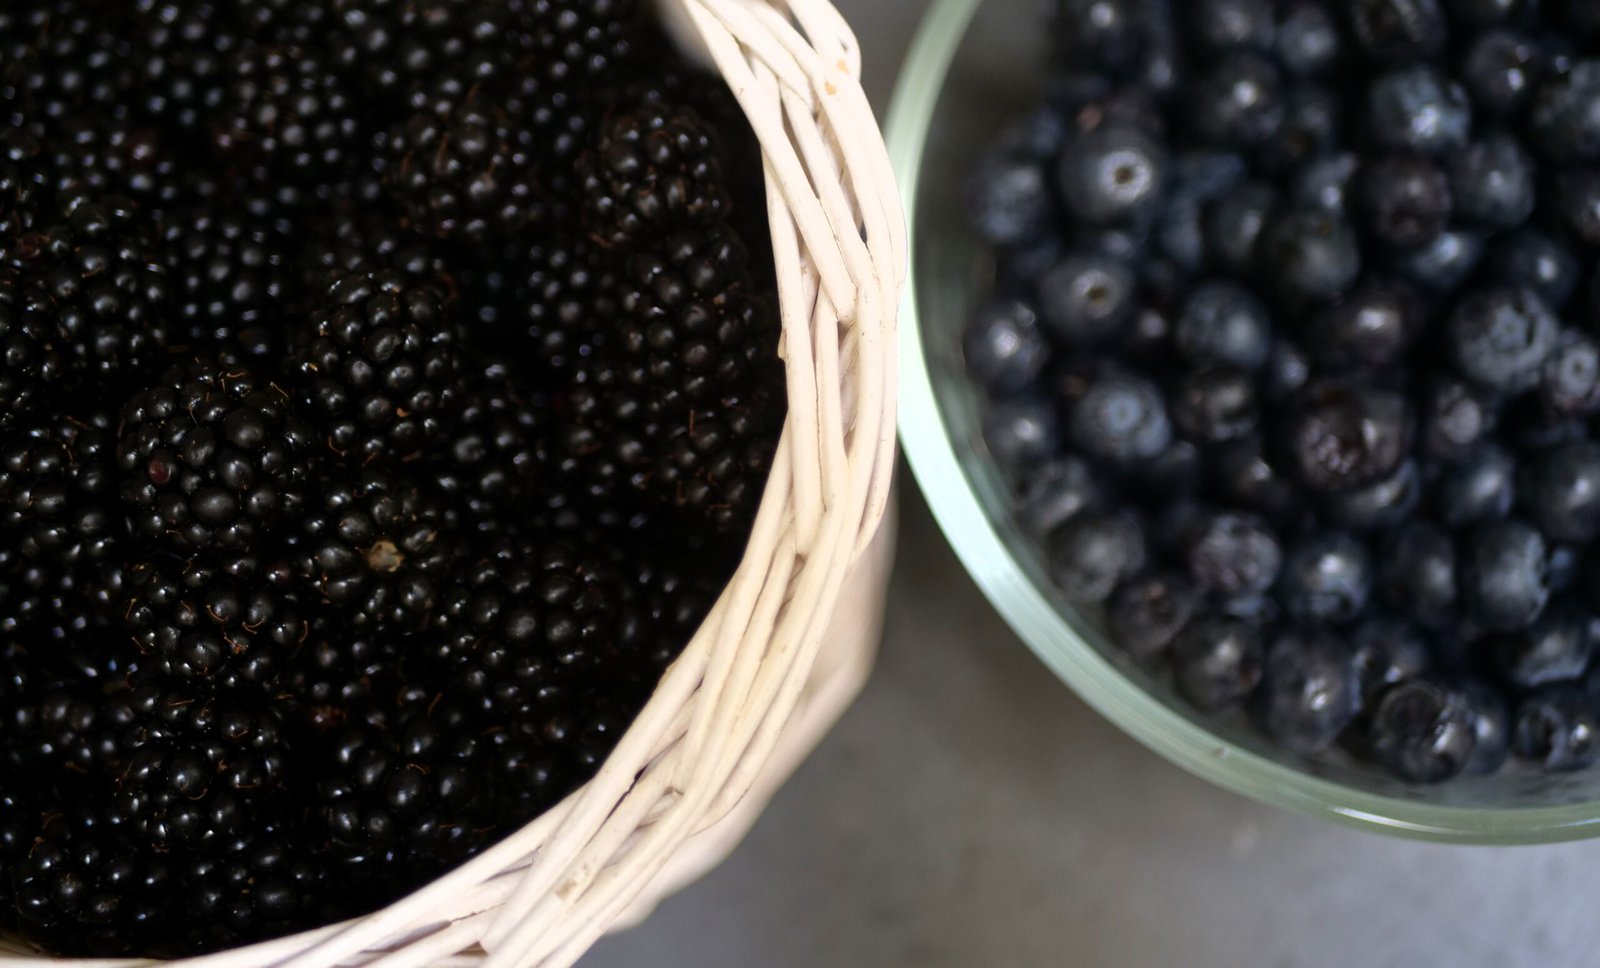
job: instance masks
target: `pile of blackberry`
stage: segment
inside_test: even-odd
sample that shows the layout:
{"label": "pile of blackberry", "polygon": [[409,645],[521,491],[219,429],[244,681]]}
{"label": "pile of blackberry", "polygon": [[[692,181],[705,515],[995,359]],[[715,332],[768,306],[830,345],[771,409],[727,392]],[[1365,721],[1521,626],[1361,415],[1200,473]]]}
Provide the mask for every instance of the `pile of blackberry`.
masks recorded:
{"label": "pile of blackberry", "polygon": [[250,943],[371,911],[428,882],[525,824],[592,776],[695,630],[741,557],[786,411],[754,138],[726,87],[682,58],[636,0],[129,0],[6,0],[0,25],[0,933],[67,957],[183,956]]}
{"label": "pile of blackberry", "polygon": [[1015,507],[1065,596],[1098,610],[1112,639],[1205,714],[1248,716],[1267,740],[1296,754],[1350,755],[1412,783],[1497,771],[1511,758],[1537,770],[1579,770],[1600,751],[1600,257],[1600,16],[1582,0],[1056,0],[1045,102],[997,140],[970,181],[971,224],[997,251],[996,291],[965,332],[967,370],[986,393],[986,448],[1015,484]]}

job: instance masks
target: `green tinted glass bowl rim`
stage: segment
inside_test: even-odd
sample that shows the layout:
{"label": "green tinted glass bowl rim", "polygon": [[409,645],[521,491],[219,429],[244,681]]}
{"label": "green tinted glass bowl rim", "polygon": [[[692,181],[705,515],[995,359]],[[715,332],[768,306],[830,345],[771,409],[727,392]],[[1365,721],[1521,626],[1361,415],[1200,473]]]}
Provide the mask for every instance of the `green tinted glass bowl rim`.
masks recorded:
{"label": "green tinted glass bowl rim", "polygon": [[1306,774],[1253,753],[1205,731],[1144,690],[1099,654],[1032,583],[989,519],[960,462],[933,387],[919,323],[916,245],[917,198],[925,147],[946,80],[966,30],[982,0],[935,0],[916,32],[895,89],[886,126],[891,157],[908,218],[913,254],[900,321],[900,433],[907,459],[934,516],[968,572],[1007,623],[1042,660],[1090,706],[1147,747],[1195,775],[1256,800],[1363,829],[1424,840],[1477,844],[1526,844],[1576,840],[1600,835],[1600,802],[1504,808],[1446,806],[1380,795]]}

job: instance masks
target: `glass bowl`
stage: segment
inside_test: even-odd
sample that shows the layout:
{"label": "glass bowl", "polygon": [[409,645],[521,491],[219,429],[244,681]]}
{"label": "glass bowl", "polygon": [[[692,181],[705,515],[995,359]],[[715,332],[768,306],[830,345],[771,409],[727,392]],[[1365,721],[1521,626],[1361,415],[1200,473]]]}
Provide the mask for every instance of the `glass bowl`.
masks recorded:
{"label": "glass bowl", "polygon": [[1080,613],[1054,591],[1039,550],[1010,514],[1007,483],[986,455],[979,430],[980,391],[963,374],[961,335],[965,320],[992,287],[993,259],[965,224],[964,180],[978,156],[1008,122],[1037,103],[1044,71],[1047,5],[1043,0],[935,0],[918,31],[895,92],[888,123],[889,146],[911,223],[912,263],[908,302],[900,320],[901,434],[907,457],[935,516],[968,571],[1012,628],[1081,698],[1136,739],[1199,777],[1265,802],[1366,829],[1430,840],[1490,844],[1550,842],[1600,836],[1600,769],[1555,776],[1509,765],[1494,776],[1461,778],[1436,786],[1410,786],[1346,757],[1304,758],[1276,749],[1241,719],[1212,719],[1192,712],[1167,684],[1118,653],[1089,614]]}

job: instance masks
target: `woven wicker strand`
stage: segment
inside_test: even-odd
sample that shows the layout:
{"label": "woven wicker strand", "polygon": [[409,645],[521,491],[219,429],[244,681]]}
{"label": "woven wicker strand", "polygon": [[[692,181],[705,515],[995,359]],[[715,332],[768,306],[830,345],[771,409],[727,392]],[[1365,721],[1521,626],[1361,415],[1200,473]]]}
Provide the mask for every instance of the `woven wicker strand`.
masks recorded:
{"label": "woven wicker strand", "polygon": [[[883,143],[860,83],[860,50],[846,23],[827,0],[658,0],[662,15],[686,47],[716,66],[741,104],[762,146],[788,378],[789,416],[745,558],[711,613],[593,780],[504,841],[419,891],[366,918],[180,963],[188,968],[363,965],[402,968],[448,965],[512,968],[571,965],[612,925],[639,919],[661,898],[719,861],[746,831],[770,795],[840,714],[865,679],[879,631],[893,528],[880,528],[890,503],[895,448],[893,331],[908,249],[904,223]],[[0,968],[41,968],[63,962],[28,957],[0,957]],[[79,961],[76,966],[151,963]]]}

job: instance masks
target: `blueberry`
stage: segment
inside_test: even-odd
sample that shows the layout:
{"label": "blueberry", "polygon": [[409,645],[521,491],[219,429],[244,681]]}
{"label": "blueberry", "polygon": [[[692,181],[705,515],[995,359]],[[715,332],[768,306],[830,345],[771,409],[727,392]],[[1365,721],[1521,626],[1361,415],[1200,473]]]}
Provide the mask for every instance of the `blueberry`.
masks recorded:
{"label": "blueberry", "polygon": [[1311,366],[1307,355],[1298,347],[1289,341],[1279,339],[1274,344],[1263,373],[1263,392],[1269,399],[1281,400],[1296,394],[1306,386],[1311,377]]}
{"label": "blueberry", "polygon": [[1254,266],[1260,241],[1278,206],[1278,195],[1270,184],[1248,180],[1219,196],[1210,206],[1205,215],[1204,229],[1207,251],[1219,268],[1242,274],[1248,273]]}
{"label": "blueberry", "polygon": [[1481,28],[1503,23],[1521,14],[1526,9],[1526,0],[1448,0],[1450,11],[1458,21],[1475,28]]}
{"label": "blueberry", "polygon": [[1245,289],[1231,283],[1215,282],[1201,285],[1190,294],[1175,325],[1174,338],[1179,352],[1193,364],[1223,363],[1246,369],[1257,369],[1266,362],[1271,351],[1271,325],[1265,307]]}
{"label": "blueberry", "polygon": [[1600,163],[1600,60],[1585,60],[1573,64],[1563,73],[1547,78],[1537,91],[1530,115],[1531,131],[1537,145],[1547,158],[1558,163]]}
{"label": "blueberry", "polygon": [[1165,149],[1149,135],[1132,126],[1104,125],[1077,138],[1061,154],[1058,173],[1058,184],[1068,212],[1084,223],[1100,225],[1141,220],[1148,217],[1161,196],[1166,181],[1168,164]]}
{"label": "blueberry", "polygon": [[1285,520],[1298,510],[1301,501],[1293,485],[1281,476],[1264,455],[1262,441],[1259,435],[1252,435],[1224,443],[1211,451],[1207,464],[1209,487],[1219,501],[1231,507],[1261,514],[1273,520]]}
{"label": "blueberry", "polygon": [[1378,241],[1394,247],[1407,248],[1427,244],[1449,225],[1454,204],[1449,179],[1441,168],[1426,158],[1415,155],[1397,155],[1381,159],[1363,167],[1360,177],[1360,199],[1364,225]]}
{"label": "blueberry", "polygon": [[1478,108],[1488,114],[1504,116],[1520,111],[1529,101],[1542,67],[1539,47],[1536,42],[1516,31],[1497,30],[1483,34],[1474,42],[1465,58],[1462,76]]}
{"label": "blueberry", "polygon": [[1483,258],[1485,246],[1483,235],[1475,232],[1458,230],[1445,230],[1423,245],[1393,253],[1389,261],[1394,270],[1418,286],[1433,293],[1448,293],[1460,288],[1471,276]]}
{"label": "blueberry", "polygon": [[1326,494],[1346,490],[1385,479],[1398,468],[1410,445],[1413,422],[1409,406],[1400,394],[1383,388],[1356,383],[1323,381],[1310,387],[1290,409],[1283,430],[1283,449],[1295,477],[1310,490]]}
{"label": "blueberry", "polygon": [[969,219],[973,227],[984,240],[997,245],[1015,245],[1037,238],[1045,233],[1052,222],[1054,202],[1044,167],[1035,158],[1007,151],[994,154],[980,163],[969,183],[967,198]]}
{"label": "blueberry", "polygon": [[1504,392],[1521,392],[1535,385],[1545,362],[1557,346],[1559,335],[1558,323],[1544,300],[1532,289],[1498,286],[1479,290],[1463,298],[1447,323],[1446,337],[1452,357],[1464,375],[1487,388]]}
{"label": "blueberry", "polygon": [[1421,328],[1422,310],[1417,296],[1403,285],[1384,282],[1367,282],[1359,286],[1343,299],[1312,317],[1306,333],[1307,344],[1318,364],[1335,368],[1382,368],[1400,362]]}
{"label": "blueberry", "polygon": [[1260,148],[1258,157],[1264,165],[1276,171],[1282,171],[1323,155],[1336,147],[1339,135],[1340,107],[1334,95],[1324,88],[1308,85],[1300,85],[1290,89],[1285,99],[1284,118],[1277,130]]}
{"label": "blueberry", "polygon": [[1494,402],[1481,392],[1463,381],[1452,376],[1439,376],[1430,381],[1423,390],[1420,408],[1419,444],[1423,454],[1437,459],[1452,460],[1469,452],[1494,431],[1498,419]]}
{"label": "blueberry", "polygon": [[1099,478],[1084,460],[1070,455],[1054,459],[1029,472],[1020,487],[1017,502],[1018,516],[1026,528],[1035,535],[1047,535],[1081,512],[1101,506],[1105,499],[1105,490]]}
{"label": "blueberry", "polygon": [[1599,751],[1600,719],[1596,713],[1595,704],[1580,686],[1561,684],[1543,688],[1527,696],[1518,706],[1511,732],[1511,751],[1519,758],[1551,771],[1572,771],[1591,765]]}
{"label": "blueberry", "polygon": [[1559,602],[1549,607],[1540,618],[1525,630],[1488,636],[1478,645],[1485,659],[1507,682],[1521,689],[1529,689],[1552,683],[1577,679],[1583,675],[1595,650],[1589,627],[1592,616],[1567,602]]}
{"label": "blueberry", "polygon": [[1441,628],[1453,620],[1457,603],[1456,553],[1450,534],[1431,521],[1415,519],[1402,525],[1387,541],[1379,558],[1378,590],[1390,606],[1427,628]]}
{"label": "blueberry", "polygon": [[1514,519],[1502,519],[1479,523],[1468,534],[1458,562],[1461,600],[1475,620],[1489,631],[1502,632],[1515,631],[1530,626],[1543,611],[1549,599],[1548,547],[1543,536],[1530,525]]}
{"label": "blueberry", "polygon": [[1341,38],[1337,25],[1326,7],[1310,0],[1294,0],[1286,5],[1280,5],[1280,14],[1273,49],[1278,61],[1288,73],[1301,77],[1313,77],[1323,74],[1334,64],[1339,54]]}
{"label": "blueberry", "polygon": [[1186,36],[1197,49],[1210,54],[1230,54],[1240,49],[1264,51],[1272,47],[1276,25],[1272,0],[1188,0],[1188,31]]}
{"label": "blueberry", "polygon": [[1366,607],[1373,583],[1373,565],[1365,544],[1348,532],[1322,531],[1303,536],[1294,542],[1285,556],[1276,594],[1291,619],[1304,622],[1343,624],[1356,618]]}
{"label": "blueberry", "polygon": [[1259,417],[1253,380],[1248,372],[1235,367],[1212,366],[1188,371],[1178,381],[1172,403],[1172,418],[1178,429],[1191,439],[1206,443],[1215,443],[1232,439],[1249,433],[1256,428]]}
{"label": "blueberry", "polygon": [[1048,542],[1047,557],[1049,570],[1055,584],[1072,601],[1082,604],[1097,604],[1109,598],[1118,585],[1143,567],[1146,555],[1145,542],[1137,517],[1129,511],[1087,511],[1070,519],[1053,533]]}
{"label": "blueberry", "polygon": [[1121,464],[1153,459],[1164,451],[1172,439],[1172,427],[1160,389],[1146,377],[1120,370],[1106,373],[1091,381],[1073,406],[1069,426],[1069,439],[1076,448],[1094,459]]}
{"label": "blueberry", "polygon": [[1248,147],[1261,144],[1273,136],[1284,121],[1285,111],[1282,78],[1271,61],[1257,54],[1239,52],[1220,61],[1196,79],[1187,114],[1194,131],[1202,142],[1219,147]]}
{"label": "blueberry", "polygon": [[1042,321],[1052,336],[1070,347],[1087,347],[1106,341],[1115,336],[1134,309],[1137,291],[1136,279],[1126,263],[1110,256],[1087,252],[1077,252],[1061,259],[1038,279],[1038,310]]}
{"label": "blueberry", "polygon": [[1080,227],[1073,235],[1072,239],[1077,248],[1086,253],[1106,257],[1131,264],[1141,262],[1149,254],[1149,236],[1144,230],[1127,227]]}
{"label": "blueberry", "polygon": [[1203,202],[1213,200],[1242,182],[1248,174],[1248,167],[1244,159],[1236,153],[1223,151],[1189,151],[1176,158],[1173,167],[1172,183],[1175,194]]}
{"label": "blueberry", "polygon": [[1295,300],[1334,299],[1347,291],[1355,281],[1361,269],[1361,258],[1355,233],[1347,220],[1333,212],[1303,209],[1280,214],[1269,223],[1261,240],[1263,269],[1283,294]]}
{"label": "blueberry", "polygon": [[1534,290],[1550,307],[1560,308],[1569,301],[1578,284],[1579,266],[1571,249],[1552,236],[1535,228],[1525,228],[1499,239],[1490,258],[1494,274],[1503,284]]}
{"label": "blueberry", "polygon": [[1186,558],[1190,574],[1203,589],[1225,596],[1250,596],[1266,592],[1276,580],[1282,563],[1282,553],[1276,538],[1263,519],[1253,514],[1223,512],[1204,515],[1186,535]]}
{"label": "blueberry", "polygon": [[1156,222],[1153,233],[1162,254],[1173,264],[1188,274],[1201,269],[1205,256],[1205,249],[1202,202],[1185,194],[1171,198],[1165,205]]}
{"label": "blueberry", "polygon": [[1359,690],[1353,656],[1346,644],[1328,633],[1314,630],[1293,630],[1279,633],[1266,649],[1255,712],[1265,734],[1291,751],[1304,754],[1318,753],[1330,746],[1354,719],[1358,710]]}
{"label": "blueberry", "polygon": [[1551,413],[1568,416],[1592,415],[1600,411],[1600,343],[1586,333],[1566,328],[1562,333],[1558,349],[1546,362],[1539,386],[1540,400]]}
{"label": "blueberry", "polygon": [[1132,359],[1146,358],[1153,359],[1164,355],[1170,347],[1173,325],[1167,314],[1157,307],[1145,306],[1137,310],[1133,318],[1126,326],[1121,345]]}
{"label": "blueberry", "polygon": [[1498,132],[1472,144],[1450,157],[1450,181],[1457,215],[1494,228],[1512,228],[1527,220],[1533,210],[1536,199],[1533,163],[1513,137]]}
{"label": "blueberry", "polygon": [[1343,0],[1342,5],[1347,6],[1354,34],[1364,51],[1375,60],[1400,63],[1413,61],[1428,57],[1438,52],[1447,40],[1447,24],[1436,0]]}
{"label": "blueberry", "polygon": [[1057,0],[1055,16],[1055,35],[1061,50],[1071,61],[1106,69],[1116,69],[1128,66],[1137,55],[1139,48],[1139,5],[1133,0]]}
{"label": "blueberry", "polygon": [[1498,690],[1479,679],[1467,679],[1458,684],[1457,691],[1473,717],[1474,751],[1466,766],[1466,772],[1479,775],[1493,773],[1503,765],[1509,753],[1511,727],[1510,710],[1504,698]]}
{"label": "blueberry", "polygon": [[1384,691],[1374,707],[1368,732],[1373,759],[1398,777],[1412,783],[1437,783],[1462,773],[1473,757],[1476,738],[1474,718],[1469,706],[1452,691],[1418,678],[1398,684]]}
{"label": "blueberry", "polygon": [[1439,155],[1463,146],[1470,135],[1471,121],[1470,103],[1464,87],[1431,66],[1421,65],[1399,70],[1379,77],[1368,91],[1365,116],[1369,135],[1377,145],[1396,151],[1418,152],[1427,155]]}
{"label": "blueberry", "polygon": [[1049,399],[1037,396],[1027,395],[995,401],[990,406],[984,420],[983,437],[990,453],[1000,466],[1015,474],[1020,474],[1030,467],[1052,457],[1059,449],[1060,440],[1056,408]]}
{"label": "blueberry", "polygon": [[1600,443],[1589,440],[1581,440],[1550,448],[1531,456],[1525,461],[1523,474],[1518,482],[1522,508],[1545,535],[1557,542],[1590,542],[1600,533]]}
{"label": "blueberry", "polygon": [[1414,460],[1406,460],[1390,475],[1374,482],[1323,496],[1320,504],[1330,520],[1353,530],[1369,532],[1389,529],[1409,517],[1420,504],[1423,490],[1419,469]]}
{"label": "blueberry", "polygon": [[1364,698],[1377,696],[1387,687],[1426,673],[1430,663],[1430,652],[1428,640],[1417,627],[1403,619],[1380,613],[1361,620],[1349,634],[1361,693]]}
{"label": "blueberry", "polygon": [[1185,439],[1175,437],[1163,451],[1154,457],[1127,468],[1123,483],[1135,497],[1147,501],[1163,501],[1193,490],[1201,474],[1201,453],[1196,445]]}
{"label": "blueberry", "polygon": [[977,313],[969,325],[964,338],[965,360],[969,372],[985,387],[1000,391],[1017,391],[1025,388],[1039,375],[1048,359],[1049,349],[1039,328],[1037,317],[1032,308],[1017,300],[991,302]]}
{"label": "blueberry", "polygon": [[1360,167],[1360,160],[1352,153],[1339,153],[1312,160],[1303,165],[1292,178],[1289,194],[1291,204],[1306,209],[1318,209],[1341,213],[1346,209],[1350,186]]}
{"label": "blueberry", "polygon": [[1157,659],[1189,621],[1200,604],[1200,595],[1191,583],[1181,575],[1167,572],[1153,572],[1131,578],[1119,587],[1108,604],[1106,614],[1107,627],[1115,641],[1137,661],[1151,662]]}
{"label": "blueberry", "polygon": [[1234,618],[1212,615],[1194,619],[1175,638],[1169,649],[1169,660],[1178,692],[1201,712],[1215,713],[1238,704],[1253,692],[1260,680],[1264,658],[1260,633],[1254,624]]}
{"label": "blueberry", "polygon": [[1558,176],[1556,184],[1556,206],[1562,215],[1566,227],[1580,240],[1590,246],[1600,246],[1600,168],[1584,167],[1563,172]]}
{"label": "blueberry", "polygon": [[1442,521],[1453,528],[1482,520],[1503,517],[1510,511],[1515,495],[1516,462],[1509,453],[1494,445],[1486,445],[1442,470],[1438,479],[1435,506]]}
{"label": "blueberry", "polygon": [[1143,0],[1140,14],[1142,31],[1142,51],[1130,72],[1130,82],[1144,89],[1163,94],[1168,94],[1180,79],[1180,53],[1177,26],[1169,3],[1165,0]]}

